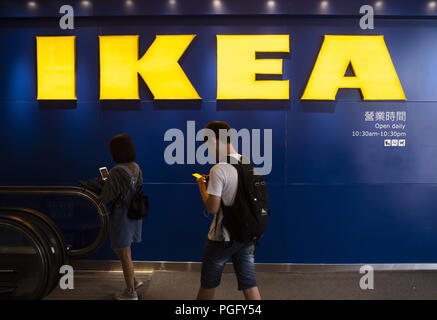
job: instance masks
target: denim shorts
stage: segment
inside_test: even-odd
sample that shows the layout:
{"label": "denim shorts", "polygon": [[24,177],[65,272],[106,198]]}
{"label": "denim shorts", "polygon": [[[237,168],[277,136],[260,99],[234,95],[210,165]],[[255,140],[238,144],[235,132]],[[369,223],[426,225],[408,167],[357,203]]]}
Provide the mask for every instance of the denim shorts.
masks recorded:
{"label": "denim shorts", "polygon": [[213,241],[208,239],[206,243],[202,264],[201,277],[201,287],[205,289],[212,289],[218,287],[221,281],[222,272],[227,261],[232,258],[233,263],[238,283],[238,290],[246,290],[257,286],[255,278],[254,261],[255,247],[256,247],[254,242],[247,243],[231,242],[225,242]]}

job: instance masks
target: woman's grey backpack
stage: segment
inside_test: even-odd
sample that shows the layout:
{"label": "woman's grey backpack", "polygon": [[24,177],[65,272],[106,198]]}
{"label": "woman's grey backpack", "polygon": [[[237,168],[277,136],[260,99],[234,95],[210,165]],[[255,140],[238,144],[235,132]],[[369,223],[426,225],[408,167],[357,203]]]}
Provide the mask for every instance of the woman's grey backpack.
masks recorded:
{"label": "woman's grey backpack", "polygon": [[131,219],[138,220],[144,218],[148,218],[148,214],[149,202],[148,196],[143,194],[141,190],[142,185],[137,186],[139,175],[139,167],[136,168],[136,173],[133,177],[130,171],[127,167],[123,165],[118,166],[126,171],[131,178],[130,191],[134,193],[131,201],[130,205],[124,202],[128,210],[126,215]]}

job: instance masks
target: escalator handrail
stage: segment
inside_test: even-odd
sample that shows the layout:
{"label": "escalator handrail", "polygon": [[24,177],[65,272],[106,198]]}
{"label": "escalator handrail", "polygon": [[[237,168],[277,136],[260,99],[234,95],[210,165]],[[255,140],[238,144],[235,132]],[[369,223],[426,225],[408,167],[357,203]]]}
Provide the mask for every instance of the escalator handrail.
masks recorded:
{"label": "escalator handrail", "polygon": [[0,194],[26,194],[49,195],[74,195],[85,199],[91,202],[97,210],[100,220],[100,228],[99,233],[94,242],[87,247],[79,249],[75,249],[69,250],[69,256],[75,258],[81,258],[89,255],[95,252],[105,242],[108,229],[108,213],[106,207],[99,199],[97,195],[87,189],[73,186],[0,186]]}

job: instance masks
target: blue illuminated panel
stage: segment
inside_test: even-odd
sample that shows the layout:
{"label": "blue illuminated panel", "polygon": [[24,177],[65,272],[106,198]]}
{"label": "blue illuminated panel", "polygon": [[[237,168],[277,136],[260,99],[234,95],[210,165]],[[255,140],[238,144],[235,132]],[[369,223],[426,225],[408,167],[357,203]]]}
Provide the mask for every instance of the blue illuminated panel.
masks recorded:
{"label": "blue illuminated panel", "polygon": [[[218,16],[179,16],[92,18],[78,18],[76,30],[63,31],[58,29],[55,19],[0,19],[0,37],[4,44],[0,54],[0,100],[0,185],[77,185],[77,180],[97,176],[99,166],[114,166],[108,150],[108,141],[115,134],[125,132],[131,135],[137,147],[137,161],[143,169],[145,191],[151,199],[150,220],[144,221],[143,242],[133,246],[134,258],[140,260],[200,261],[211,217],[205,219],[203,206],[191,173],[208,171],[210,166],[190,165],[167,166],[162,155],[168,143],[162,140],[167,129],[176,128],[186,132],[186,121],[195,120],[198,130],[211,120],[226,120],[235,128],[273,129],[273,171],[266,177],[270,187],[271,223],[257,252],[257,262],[332,263],[416,263],[437,261],[437,220],[434,201],[437,190],[436,140],[437,122],[437,66],[434,58],[437,51],[437,21],[430,19],[376,19],[374,30],[360,30],[357,19],[348,17]],[[140,54],[144,53],[157,34],[198,34],[180,64],[203,100],[197,104],[165,104],[154,102],[144,82],[140,79],[141,101],[134,103],[99,101],[98,35],[140,34]],[[383,35],[408,101],[364,102],[355,90],[340,90],[335,102],[300,101],[301,96],[313,67],[325,34]],[[291,52],[284,61],[284,79],[289,79],[291,100],[279,103],[266,102],[216,103],[216,34],[290,34]],[[76,35],[77,105],[62,104],[49,108],[36,101],[36,76],[35,39],[36,35]],[[383,137],[353,137],[353,131],[374,131],[375,122],[365,121],[365,112],[393,112],[406,111],[406,147],[385,147]],[[383,1],[391,14],[425,15],[407,5],[395,9],[390,1]],[[93,2],[93,15],[112,15],[118,7],[112,1],[104,8]],[[115,259],[114,255],[107,244],[90,258]],[[9,3],[8,16],[24,16],[16,2],[1,2],[3,7]],[[205,7],[185,6],[185,13],[213,13]],[[352,14],[352,6],[337,6],[338,14]],[[150,14],[167,14],[162,7],[152,5]],[[258,1],[249,9],[259,13]],[[80,237],[80,227],[76,233],[69,233],[69,237]],[[0,206],[12,200],[0,199]],[[303,6],[296,12],[305,13]],[[231,13],[240,13],[236,7]]]}

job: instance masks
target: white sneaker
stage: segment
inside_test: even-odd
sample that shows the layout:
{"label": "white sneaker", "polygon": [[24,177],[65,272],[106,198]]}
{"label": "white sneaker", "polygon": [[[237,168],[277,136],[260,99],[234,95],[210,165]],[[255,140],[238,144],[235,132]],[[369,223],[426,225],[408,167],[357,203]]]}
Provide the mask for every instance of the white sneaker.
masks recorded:
{"label": "white sneaker", "polygon": [[144,283],[142,281],[135,278],[134,281],[134,288],[137,289],[142,286],[143,286]]}
{"label": "white sneaker", "polygon": [[116,293],[114,296],[116,300],[138,300],[138,295],[136,291],[130,292],[126,289],[124,291]]}

